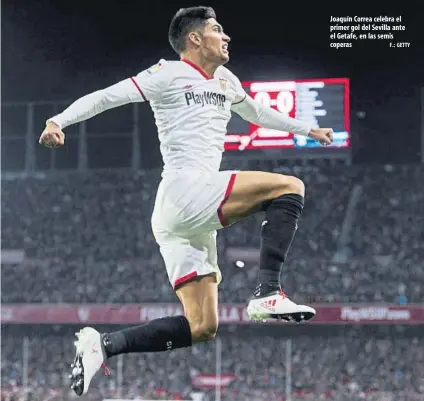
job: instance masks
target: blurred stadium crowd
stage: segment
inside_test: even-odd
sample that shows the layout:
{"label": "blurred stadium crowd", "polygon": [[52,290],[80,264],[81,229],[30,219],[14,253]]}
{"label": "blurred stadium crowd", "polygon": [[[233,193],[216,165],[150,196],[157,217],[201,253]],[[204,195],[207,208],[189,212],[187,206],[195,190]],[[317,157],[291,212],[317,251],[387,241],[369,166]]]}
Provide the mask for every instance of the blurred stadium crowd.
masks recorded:
{"label": "blurred stadium crowd", "polygon": [[[157,246],[151,233],[150,222],[160,171],[123,171],[80,172],[15,179],[2,178],[2,249],[25,249],[25,259],[19,263],[2,265],[1,303],[109,303],[176,302]],[[258,169],[293,174],[305,181],[307,191],[305,210],[284,271],[284,288],[296,301],[323,302],[359,302],[422,303],[424,299],[423,287],[424,167],[415,165],[355,166],[319,161],[305,163],[247,160],[238,162],[225,161],[223,168]],[[236,377],[229,387],[222,390],[222,400],[285,399],[286,372],[285,351],[288,339],[292,339],[292,400],[333,399],[424,400],[424,354],[421,327],[332,328],[304,326],[298,330],[226,327],[222,329],[222,371]],[[73,327],[5,326],[2,330],[2,400],[22,400],[22,346],[24,336],[29,338],[29,392],[26,400],[63,400],[73,397],[67,386],[67,368],[73,357]],[[122,387],[118,392],[116,374],[108,379],[98,378],[98,388],[87,399],[99,399],[111,397],[151,399],[191,399],[193,374],[215,374],[216,345],[212,343],[170,353],[124,356]],[[235,267],[229,253],[235,254],[242,249],[258,249],[259,231],[263,216],[258,215],[219,233],[218,240],[220,263],[224,278],[220,291],[220,302],[246,302],[256,282],[256,260],[246,260],[244,268]],[[215,400],[215,390],[204,391],[205,400]]]}
{"label": "blurred stadium crowd", "polygon": [[[161,171],[130,172],[117,170],[109,172],[72,173],[53,177],[2,181],[2,249],[25,249],[26,257],[22,263],[2,269],[2,302],[10,303],[29,302],[126,302],[175,301],[161,257],[149,224]],[[322,165],[318,162],[304,166],[280,166],[270,161],[245,163],[242,168],[273,170],[296,175],[304,180],[307,189],[305,210],[284,271],[285,290],[295,298],[306,298],[321,302],[348,302],[377,301],[411,303],[424,301],[421,285],[424,279],[423,261],[424,191],[424,166],[355,167]],[[225,273],[220,295],[222,302],[244,302],[250,295],[255,284],[257,269],[253,260],[242,269],[235,269],[225,256],[229,249],[258,248],[260,227],[264,215],[259,215],[219,232],[220,267]],[[141,279],[150,285],[140,289]],[[230,169],[239,165],[227,163]]]}
{"label": "blurred stadium crowd", "polygon": [[[244,327],[222,328],[219,335],[222,348],[222,375],[231,377],[221,391],[221,400],[266,400],[271,398],[280,401],[286,400],[285,391],[287,376],[286,348],[291,340],[292,353],[290,364],[292,401],[313,400],[422,400],[424,391],[424,350],[421,330],[404,327],[371,329],[361,328],[334,328],[326,329],[314,326],[314,332],[306,330],[279,328],[270,333],[263,329],[254,331]],[[194,346],[190,349],[177,350],[169,353],[124,355],[122,359],[122,382],[119,381],[118,358],[110,359],[111,377],[105,377],[100,373],[95,379],[92,391],[81,400],[99,400],[107,398],[185,400],[196,399],[195,394],[201,392],[203,401],[215,401],[215,389],[196,385],[199,375],[215,375],[216,343],[212,342]],[[28,384],[30,400],[45,400],[76,399],[68,384],[68,370],[74,354],[72,333],[77,327],[55,328],[28,326],[26,330],[11,328],[4,328],[2,363],[1,367],[3,400],[21,400],[22,373],[22,344],[24,335],[28,335],[29,361]],[[116,326],[104,329],[115,330]]]}

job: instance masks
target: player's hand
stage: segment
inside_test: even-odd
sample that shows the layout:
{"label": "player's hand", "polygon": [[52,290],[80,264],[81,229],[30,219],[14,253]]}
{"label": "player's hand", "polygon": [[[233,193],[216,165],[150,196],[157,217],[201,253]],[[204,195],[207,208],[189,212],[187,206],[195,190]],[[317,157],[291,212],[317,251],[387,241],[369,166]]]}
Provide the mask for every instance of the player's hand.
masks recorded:
{"label": "player's hand", "polygon": [[316,129],[312,129],[308,136],[313,139],[314,139],[324,146],[329,145],[333,142],[333,129],[329,128],[320,128]]}
{"label": "player's hand", "polygon": [[65,136],[61,129],[54,123],[50,121],[46,122],[46,127],[40,136],[39,143],[44,146],[50,148],[57,148],[64,145]]}

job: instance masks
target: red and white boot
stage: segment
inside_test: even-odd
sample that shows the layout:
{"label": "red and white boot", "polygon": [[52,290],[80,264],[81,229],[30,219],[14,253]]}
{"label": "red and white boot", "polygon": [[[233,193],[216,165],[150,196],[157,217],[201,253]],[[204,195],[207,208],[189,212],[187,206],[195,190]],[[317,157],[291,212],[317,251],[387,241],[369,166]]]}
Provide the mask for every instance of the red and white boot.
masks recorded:
{"label": "red and white boot", "polygon": [[74,344],[76,348],[76,353],[74,361],[71,365],[72,370],[70,375],[71,383],[71,387],[78,396],[81,396],[87,394],[91,381],[99,369],[103,368],[106,376],[110,376],[110,370],[105,364],[106,357],[101,334],[96,330],[90,327],[86,327],[76,333],[77,340]]}
{"label": "red and white boot", "polygon": [[298,323],[312,319],[316,315],[316,311],[311,307],[303,305],[298,305],[289,299],[287,295],[281,290],[261,295],[259,295],[259,290],[250,300],[247,309],[247,313],[250,320],[264,322],[269,318],[285,320],[285,321]]}

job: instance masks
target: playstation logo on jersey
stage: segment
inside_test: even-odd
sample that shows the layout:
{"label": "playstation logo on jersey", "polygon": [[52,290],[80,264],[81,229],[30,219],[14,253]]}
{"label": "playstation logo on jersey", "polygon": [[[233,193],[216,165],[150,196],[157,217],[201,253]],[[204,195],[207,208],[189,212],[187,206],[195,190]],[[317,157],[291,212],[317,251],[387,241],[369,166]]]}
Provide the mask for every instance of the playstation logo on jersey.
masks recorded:
{"label": "playstation logo on jersey", "polygon": [[186,102],[188,106],[195,105],[200,105],[202,108],[206,105],[211,105],[218,106],[218,108],[225,108],[226,97],[225,95],[208,91],[204,91],[203,93],[196,93],[191,91],[185,93]]}
{"label": "playstation logo on jersey", "polygon": [[226,91],[227,87],[227,80],[223,78],[219,78],[219,82],[220,86],[223,91]]}

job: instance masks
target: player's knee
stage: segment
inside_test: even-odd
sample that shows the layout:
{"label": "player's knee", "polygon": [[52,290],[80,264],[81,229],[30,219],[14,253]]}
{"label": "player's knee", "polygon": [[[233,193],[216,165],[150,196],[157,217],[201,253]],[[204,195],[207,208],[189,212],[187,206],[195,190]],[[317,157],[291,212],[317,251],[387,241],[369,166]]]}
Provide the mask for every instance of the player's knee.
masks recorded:
{"label": "player's knee", "polygon": [[303,181],[296,177],[290,176],[279,175],[280,179],[280,189],[281,193],[278,195],[289,194],[289,193],[301,195],[303,198],[305,195],[305,186],[303,182]]}
{"label": "player's knee", "polygon": [[191,328],[192,338],[193,342],[202,342],[214,340],[216,336],[218,328],[218,322],[202,322],[192,325]]}

